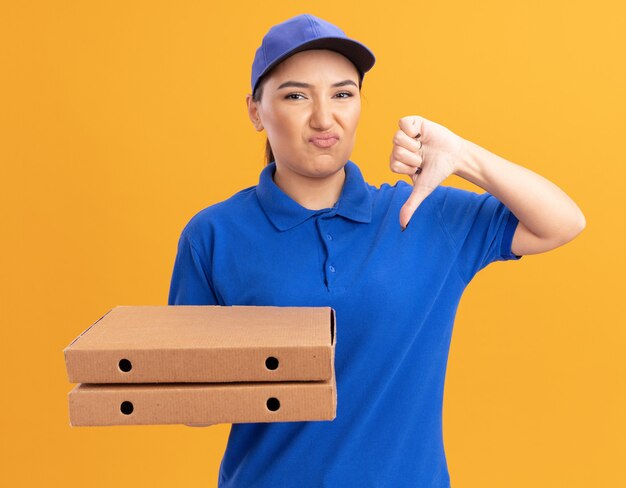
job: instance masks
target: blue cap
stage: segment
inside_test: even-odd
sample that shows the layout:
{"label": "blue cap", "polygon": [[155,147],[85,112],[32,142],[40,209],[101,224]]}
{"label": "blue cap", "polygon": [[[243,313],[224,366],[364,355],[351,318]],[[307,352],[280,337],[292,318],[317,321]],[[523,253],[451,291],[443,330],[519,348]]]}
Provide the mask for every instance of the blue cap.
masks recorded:
{"label": "blue cap", "polygon": [[301,51],[312,49],[327,49],[335,51],[343,55],[353,63],[359,72],[361,77],[372,68],[375,62],[375,56],[366,46],[355,40],[348,38],[340,28],[318,17],[308,14],[300,14],[270,28],[256,52],[252,67],[251,85],[253,94],[261,77],[273,67],[291,55]]}

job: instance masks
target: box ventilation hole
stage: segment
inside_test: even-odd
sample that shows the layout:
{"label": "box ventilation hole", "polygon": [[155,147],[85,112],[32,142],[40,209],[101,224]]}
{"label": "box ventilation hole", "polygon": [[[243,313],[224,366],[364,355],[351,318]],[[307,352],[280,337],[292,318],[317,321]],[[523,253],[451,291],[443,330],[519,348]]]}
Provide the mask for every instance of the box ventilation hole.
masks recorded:
{"label": "box ventilation hole", "polygon": [[275,370],[279,367],[279,362],[277,358],[272,356],[269,356],[265,361],[266,368],[270,370]]}
{"label": "box ventilation hole", "polygon": [[268,399],[266,403],[267,407],[270,411],[275,411],[279,410],[280,406],[280,403],[278,399],[274,397],[272,397]]}
{"label": "box ventilation hole", "polygon": [[132,367],[132,364],[130,360],[126,359],[121,359],[118,364],[119,368],[122,372],[127,372],[131,371]]}
{"label": "box ventilation hole", "polygon": [[132,402],[129,401],[125,401],[121,403],[120,407],[120,411],[125,415],[129,415],[133,412],[134,408]]}

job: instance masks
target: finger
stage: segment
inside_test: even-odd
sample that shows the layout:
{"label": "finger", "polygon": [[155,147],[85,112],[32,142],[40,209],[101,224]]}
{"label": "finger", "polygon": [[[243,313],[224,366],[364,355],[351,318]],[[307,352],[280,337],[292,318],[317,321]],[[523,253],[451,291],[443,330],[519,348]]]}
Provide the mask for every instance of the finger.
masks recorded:
{"label": "finger", "polygon": [[[421,153],[414,153],[402,147],[394,146],[390,158],[390,167],[392,171],[410,174],[415,173],[416,168],[420,167],[423,163],[423,157]],[[409,168],[404,168],[400,165],[413,167],[411,172]],[[396,166],[400,169],[405,169],[405,171],[395,171]]]}
{"label": "finger", "polygon": [[423,133],[422,127],[425,120],[423,117],[414,115],[416,116],[410,116],[402,117],[399,122],[399,126],[402,131],[406,133],[409,137],[414,138],[419,134],[422,135]]}
{"label": "finger", "polygon": [[414,213],[419,206],[438,185],[439,183],[433,171],[434,171],[432,166],[426,166],[422,168],[423,172],[419,175],[416,174],[411,176],[411,177],[414,182],[414,186],[412,192],[400,211],[400,224],[403,231],[409,223]]}
{"label": "finger", "polygon": [[392,160],[390,166],[393,172],[401,174],[405,174],[411,176],[421,171],[421,167],[422,163],[421,161],[421,157],[418,156],[420,162],[416,165],[411,164],[407,164],[401,161],[396,160]]}
{"label": "finger", "polygon": [[404,131],[400,130],[394,134],[393,140],[393,144],[404,148],[416,154],[422,147],[422,142],[408,135]]}
{"label": "finger", "polygon": [[419,178],[417,182],[414,186],[413,190],[405,203],[400,210],[400,225],[403,231],[408,225],[413,215],[419,206],[423,201],[433,190],[428,187],[420,183]]}

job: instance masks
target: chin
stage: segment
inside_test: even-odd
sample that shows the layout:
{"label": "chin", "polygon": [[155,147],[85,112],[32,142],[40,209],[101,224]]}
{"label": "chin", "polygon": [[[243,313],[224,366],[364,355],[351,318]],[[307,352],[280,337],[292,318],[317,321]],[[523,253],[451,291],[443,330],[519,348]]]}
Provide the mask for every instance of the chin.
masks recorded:
{"label": "chin", "polygon": [[327,176],[331,175],[335,173],[343,168],[347,161],[348,160],[340,160],[335,157],[331,155],[320,155],[312,162],[306,165],[315,176]]}

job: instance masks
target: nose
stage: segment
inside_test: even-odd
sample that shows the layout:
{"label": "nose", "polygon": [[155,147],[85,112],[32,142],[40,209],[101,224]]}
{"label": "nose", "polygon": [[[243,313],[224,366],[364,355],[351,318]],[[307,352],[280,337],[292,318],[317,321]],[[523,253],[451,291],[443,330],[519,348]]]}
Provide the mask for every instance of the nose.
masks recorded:
{"label": "nose", "polygon": [[322,99],[318,99],[313,103],[311,117],[311,126],[318,130],[328,130],[332,125],[333,115],[330,101]]}

